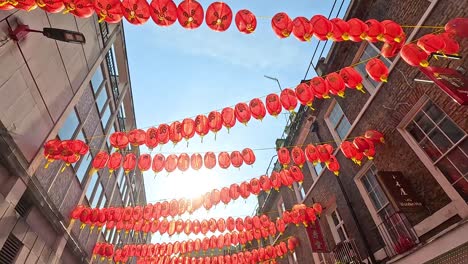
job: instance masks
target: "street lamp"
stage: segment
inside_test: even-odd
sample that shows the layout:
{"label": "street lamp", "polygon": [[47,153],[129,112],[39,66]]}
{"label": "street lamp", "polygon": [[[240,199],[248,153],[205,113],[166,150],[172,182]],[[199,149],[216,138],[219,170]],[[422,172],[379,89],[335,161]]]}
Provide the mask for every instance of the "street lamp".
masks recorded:
{"label": "street lamp", "polygon": [[80,32],[67,30],[63,29],[53,28],[43,28],[43,31],[38,30],[30,29],[28,25],[20,25],[14,30],[9,32],[9,37],[15,41],[19,41],[23,39],[31,32],[38,33],[42,33],[45,37],[53,39],[64,42],[79,44],[85,44],[86,42],[85,36]]}
{"label": "street lamp", "polygon": [[276,81],[281,92],[282,90],[283,92],[283,90],[278,79],[274,77],[269,77],[271,76],[264,75],[265,78]]}

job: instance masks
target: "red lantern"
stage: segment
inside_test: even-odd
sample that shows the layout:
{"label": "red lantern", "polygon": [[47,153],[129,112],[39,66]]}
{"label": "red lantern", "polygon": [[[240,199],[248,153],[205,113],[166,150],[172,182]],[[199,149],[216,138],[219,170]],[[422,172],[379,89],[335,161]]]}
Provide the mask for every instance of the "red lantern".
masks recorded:
{"label": "red lantern", "polygon": [[[63,1],[59,0],[37,0],[36,3],[40,8],[49,13],[57,13],[61,12],[64,8],[65,7]],[[0,7],[0,10],[8,10],[6,9],[2,9],[2,7]],[[120,12],[120,5],[118,5],[118,8]],[[13,8],[13,7],[11,4],[10,6]],[[6,5],[2,6],[5,7],[5,6]],[[0,4],[1,6],[1,2]]]}
{"label": "red lantern", "polygon": [[250,195],[250,186],[248,182],[242,182],[240,186],[239,185],[239,190],[240,194],[243,199],[247,199]]}
{"label": "red lantern", "polygon": [[222,202],[226,205],[231,201],[230,192],[229,194],[230,190],[230,189],[226,187],[223,187],[220,192],[220,197]]}
{"label": "red lantern", "polygon": [[211,191],[210,197],[211,201],[215,206],[219,204],[221,200],[221,194],[219,190],[215,189]]}
{"label": "red lantern", "polygon": [[124,149],[128,146],[129,140],[125,132],[116,132],[112,133],[109,139],[111,145],[115,148],[120,149]]}
{"label": "red lantern", "polygon": [[193,0],[183,0],[179,5],[177,9],[177,14],[178,20],[182,27],[189,29],[194,29],[199,27],[203,22],[204,14],[203,7],[197,1]]}
{"label": "red lantern", "polygon": [[245,34],[249,34],[255,31],[257,25],[257,21],[255,16],[251,11],[245,9],[241,10],[240,10],[236,13],[235,20],[236,25],[239,31]]}
{"label": "red lantern", "polygon": [[374,19],[370,19],[365,22],[368,27],[366,40],[370,41],[371,42],[383,41],[384,39],[384,28],[382,24],[378,21]]}
{"label": "red lantern", "polygon": [[283,167],[286,168],[287,168],[291,160],[289,151],[287,148],[283,147],[277,151],[278,160]]}
{"label": "red lantern", "polygon": [[127,174],[136,167],[137,159],[135,154],[133,153],[129,153],[125,156],[122,167],[125,171],[126,175]]}
{"label": "red lantern", "polygon": [[322,77],[315,77],[310,80],[309,84],[312,92],[314,93],[315,97],[320,99],[322,98],[326,99],[331,97],[328,94],[328,90],[325,81]]}
{"label": "red lantern", "polygon": [[266,108],[269,114],[275,117],[281,113],[282,109],[282,105],[280,99],[280,97],[276,94],[269,94],[266,98]]}
{"label": "red lantern", "polygon": [[291,33],[293,29],[293,23],[291,19],[286,13],[282,12],[280,12],[273,16],[272,20],[271,21],[271,25],[276,35],[280,38],[288,38]]}
{"label": "red lantern", "polygon": [[360,75],[358,71],[351,67],[346,67],[342,69],[341,69],[339,74],[343,80],[347,87],[348,87],[352,89],[356,89],[362,92],[364,92],[362,83],[363,79],[361,75]]}
{"label": "red lantern", "polygon": [[441,52],[444,54],[453,54],[455,55],[459,53],[460,48],[459,44],[455,39],[451,37],[449,33],[443,33],[439,35],[442,39],[443,40],[445,45]]}
{"label": "red lantern", "polygon": [[292,185],[294,181],[289,172],[287,169],[283,169],[279,174],[280,180],[282,185],[287,186],[290,188],[292,188]]}
{"label": "red lantern", "polygon": [[230,190],[229,193],[232,200],[236,200],[238,199],[240,195],[239,190],[239,185],[235,184],[233,184],[230,186]]}
{"label": "red lantern", "polygon": [[165,165],[165,170],[169,173],[173,172],[177,167],[178,163],[178,158],[175,154],[171,154],[166,158]]}
{"label": "red lantern", "polygon": [[297,238],[293,237],[290,237],[287,242],[288,246],[288,249],[292,252],[293,252],[298,244],[298,242]]}
{"label": "red lantern", "polygon": [[107,152],[101,151],[100,152],[96,154],[96,156],[93,160],[92,164],[92,168],[90,171],[89,175],[92,175],[99,170],[105,167],[107,163],[109,158],[109,154]]}
{"label": "red lantern", "polygon": [[260,193],[261,189],[260,183],[258,179],[254,178],[250,180],[250,189],[252,193],[252,194],[257,195]]}
{"label": "red lantern", "polygon": [[233,151],[230,155],[230,160],[232,164],[235,168],[239,168],[243,163],[243,158],[242,154],[238,151]]}
{"label": "red lantern", "polygon": [[320,40],[327,40],[327,39],[332,37],[333,35],[332,31],[333,29],[333,24],[327,18],[322,15],[316,15],[311,18],[310,22],[312,26],[314,34],[314,36]]}
{"label": "red lantern", "polygon": [[279,218],[276,221],[276,227],[279,233],[282,234],[284,233],[285,229],[285,223],[283,219]]}
{"label": "red lantern", "polygon": [[293,34],[298,40],[303,41],[310,41],[313,35],[313,30],[312,26],[310,22],[307,18],[303,17],[296,17],[293,21],[293,28],[292,32]]}
{"label": "red lantern", "polygon": [[47,160],[47,162],[44,168],[48,168],[49,164],[55,160],[60,159],[62,146],[61,141],[57,139],[47,141],[44,145],[44,152],[43,154]]}
{"label": "red lantern", "polygon": [[374,59],[369,60],[366,65],[366,71],[373,80],[377,82],[387,82],[387,78],[389,73],[389,71],[387,67],[382,61],[377,58],[372,58]]}
{"label": "red lantern", "polygon": [[208,126],[211,132],[215,133],[215,139],[216,137],[216,133],[221,129],[223,125],[223,121],[222,117],[220,113],[216,111],[212,111],[208,116]]}
{"label": "red lantern", "polygon": [[221,113],[223,122],[223,124],[228,130],[229,133],[230,128],[234,126],[236,122],[235,110],[229,107],[227,107],[223,109]]}
{"label": "red lantern", "polygon": [[209,169],[211,169],[215,167],[217,161],[216,159],[216,155],[212,152],[206,152],[204,156],[204,166]]}
{"label": "red lantern", "polygon": [[131,130],[128,134],[129,143],[135,146],[139,146],[144,144],[146,140],[146,133],[144,130],[140,129],[133,129],[135,130]]}
{"label": "red lantern", "polygon": [[158,133],[157,128],[153,127],[150,127],[146,132],[145,142],[146,146],[150,149],[150,151],[158,145]]}
{"label": "red lantern", "polygon": [[206,11],[206,18],[205,16],[206,23],[210,29],[221,32],[225,31],[229,28],[232,21],[232,16],[233,16],[231,8],[225,3],[221,2],[215,2],[210,4]]}
{"label": "red lantern", "polygon": [[432,53],[442,53],[445,46],[445,44],[444,40],[440,35],[430,34],[426,34],[418,40],[417,45],[429,55]]}
{"label": "red lantern", "polygon": [[150,7],[148,3],[144,0],[123,0],[121,4],[122,8],[122,12],[127,21],[135,25],[140,25],[144,23],[149,19],[150,15]]}
{"label": "red lantern", "polygon": [[177,7],[173,0],[153,0],[150,5],[150,14],[155,23],[160,26],[169,26],[173,24],[177,19]]}
{"label": "red lantern", "polygon": [[331,145],[327,144],[325,144],[317,146],[318,157],[320,162],[329,163],[330,161],[330,156],[331,156],[333,152],[333,148]]}
{"label": "red lantern", "polygon": [[268,192],[270,191],[272,187],[270,179],[265,175],[263,175],[259,178],[259,182],[262,190],[266,192]]}
{"label": "red lantern", "polygon": [[293,162],[301,168],[302,168],[304,163],[305,163],[305,157],[304,152],[300,147],[296,146],[291,150],[291,155]]}
{"label": "red lantern", "polygon": [[220,152],[218,156],[218,162],[220,167],[224,169],[227,169],[231,164],[230,155],[226,152]]}
{"label": "red lantern", "polygon": [[192,169],[198,171],[201,167],[203,164],[203,159],[201,155],[197,153],[195,153],[191,155],[190,160],[190,164]]}
{"label": "red lantern", "polygon": [[291,166],[291,169],[290,167],[289,172],[294,181],[301,183],[303,182],[304,176],[301,169],[295,166]]}
{"label": "red lantern", "polygon": [[120,152],[115,152],[111,154],[107,163],[107,167],[109,168],[109,173],[112,174],[112,172],[119,169],[122,165],[123,156],[122,155]]}
{"label": "red lantern", "polygon": [[195,122],[193,119],[189,118],[185,118],[182,122],[182,126],[181,133],[182,137],[186,139],[184,140],[187,140],[193,137],[195,133]]}
{"label": "red lantern", "polygon": [[344,97],[345,89],[345,85],[344,81],[341,76],[338,73],[335,72],[328,74],[325,79],[326,86],[328,90],[331,94],[337,95],[341,97]]}
{"label": "red lantern", "polygon": [[177,162],[178,169],[183,172],[187,170],[189,168],[190,164],[190,158],[187,153],[183,153],[179,155]]}
{"label": "red lantern", "polygon": [[388,58],[395,57],[400,51],[403,46],[404,41],[400,42],[402,43],[393,42],[389,43],[390,42],[385,42],[381,49],[381,52],[380,52],[383,57]]}
{"label": "red lantern", "polygon": [[282,91],[280,95],[280,100],[283,107],[287,110],[293,113],[297,105],[297,98],[295,92],[291,89],[287,88],[283,90]]}
{"label": "red lantern", "polygon": [[233,217],[229,216],[226,220],[226,227],[229,232],[233,232],[235,228],[235,221]]}
{"label": "red lantern", "polygon": [[158,142],[163,145],[164,144],[165,144],[169,141],[170,137],[170,129],[168,125],[166,124],[160,124],[158,128]]}
{"label": "red lantern", "polygon": [[318,203],[314,203],[313,206],[313,208],[318,216],[320,216],[323,210],[322,206],[320,206],[322,205]]}
{"label": "red lantern", "polygon": [[211,195],[209,192],[207,193],[203,196],[204,200],[203,201],[203,205],[206,210],[210,210],[213,205],[213,204],[211,200]]}
{"label": "red lantern", "polygon": [[370,140],[375,143],[384,143],[384,136],[381,132],[374,130],[367,130],[364,135],[365,138]]}
{"label": "red lantern", "polygon": [[314,94],[311,89],[308,83],[300,83],[295,89],[295,93],[297,97],[297,98],[302,105],[307,105],[308,107],[312,107],[312,105],[314,98]]}
{"label": "red lantern", "polygon": [[15,8],[14,6],[10,4],[10,0],[2,0],[0,3],[0,10],[4,10],[6,11],[11,10]]}
{"label": "red lantern", "polygon": [[251,165],[255,162],[256,158],[254,153],[251,148],[246,148],[242,150],[242,154],[243,160],[247,165]]}
{"label": "red lantern", "polygon": [[251,113],[249,108],[247,104],[245,103],[237,103],[235,107],[235,116],[237,120],[245,125],[247,124],[251,117]]}
{"label": "red lantern", "polygon": [[345,141],[341,143],[340,148],[343,154],[346,158],[351,159],[356,163],[356,158],[358,151],[351,142],[347,141]]}
{"label": "red lantern", "polygon": [[165,157],[161,154],[156,154],[153,159],[152,166],[152,170],[153,170],[155,174],[162,171],[164,169],[165,165]]}
{"label": "red lantern", "polygon": [[381,22],[381,24],[384,29],[384,41],[387,42],[396,42],[398,43],[403,42],[401,41],[405,39],[405,34],[401,26],[395,22],[391,20],[385,20]]}
{"label": "red lantern", "polygon": [[173,143],[175,145],[181,141],[182,139],[182,124],[178,121],[172,122],[169,128],[169,138]]}
{"label": "red lantern", "polygon": [[317,148],[313,145],[312,144],[308,144],[305,149],[305,153],[307,160],[313,163],[314,165],[315,166],[318,162],[319,158],[318,157],[318,152]]}
{"label": "red lantern", "polygon": [[332,35],[331,39],[336,42],[339,42],[345,40],[349,40],[349,35],[350,25],[345,21],[339,18],[334,18],[329,21],[333,24]]}
{"label": "red lantern", "polygon": [[365,23],[361,20],[357,18],[353,18],[347,21],[347,22],[349,26],[349,38],[354,42],[361,42],[361,41],[366,39],[367,35],[368,27],[366,23]]}
{"label": "red lantern", "polygon": [[430,64],[427,60],[428,56],[424,50],[419,47],[415,44],[409,43],[411,44],[408,44],[404,45],[400,52],[401,56],[409,65],[419,67],[419,66],[424,67],[426,67]]}
{"label": "red lantern", "polygon": [[326,164],[327,168],[331,171],[337,176],[339,175],[339,172],[340,166],[335,156],[331,155],[330,160],[330,162]]}
{"label": "red lantern", "polygon": [[272,187],[277,191],[279,191],[279,189],[282,185],[280,174],[276,171],[273,171],[270,176],[270,179]]}
{"label": "red lantern", "polygon": [[203,142],[203,137],[207,134],[209,130],[208,119],[205,115],[198,115],[195,119],[195,132],[200,136],[201,136]]}
{"label": "red lantern", "polygon": [[[63,2],[65,6],[65,9],[64,14],[69,13],[73,14],[75,16],[82,18],[87,18],[91,16],[94,12],[94,2],[89,0],[64,0]],[[18,8],[18,4],[14,7]]]}
{"label": "red lantern", "polygon": [[99,18],[98,22],[106,21],[104,22],[111,23],[117,23],[121,21],[122,17],[122,12],[120,4],[120,0],[96,0],[94,4],[95,11]]}

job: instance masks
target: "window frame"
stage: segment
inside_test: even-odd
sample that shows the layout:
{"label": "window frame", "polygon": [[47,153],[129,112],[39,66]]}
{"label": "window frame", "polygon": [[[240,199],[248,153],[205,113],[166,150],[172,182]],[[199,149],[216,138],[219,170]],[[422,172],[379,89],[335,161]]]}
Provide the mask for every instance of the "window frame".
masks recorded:
{"label": "window frame", "polygon": [[[333,137],[337,143],[338,144],[345,140],[346,140],[348,134],[352,126],[352,124],[337,101],[334,98],[333,100],[325,114],[325,121]],[[339,108],[340,107],[341,111],[343,114],[339,119],[336,124],[335,126],[330,119],[330,116],[337,104]],[[348,130],[345,134],[343,138],[339,135],[337,129],[341,123],[344,119],[345,118],[350,125]]]}
{"label": "window frame", "polygon": [[[326,217],[327,221],[331,231],[333,237],[336,245],[337,244],[349,240],[349,236],[347,230],[346,232],[345,222],[338,210],[336,204],[335,204],[328,209],[327,208]],[[339,219],[339,222],[336,226],[332,218],[333,211],[334,213],[335,212]],[[341,240],[338,231],[341,227],[345,238],[344,240]]]}

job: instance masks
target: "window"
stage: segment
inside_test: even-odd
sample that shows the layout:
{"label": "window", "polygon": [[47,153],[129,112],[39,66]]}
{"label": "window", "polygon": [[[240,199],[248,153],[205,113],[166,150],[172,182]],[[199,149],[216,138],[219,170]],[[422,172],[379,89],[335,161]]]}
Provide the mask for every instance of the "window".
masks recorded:
{"label": "window", "polygon": [[409,123],[405,129],[418,144],[435,167],[446,177],[449,182],[464,199],[468,202],[468,141],[466,138],[467,134],[461,129],[438,107],[429,100]]}
{"label": "window", "polygon": [[79,120],[75,110],[73,109],[69,115],[68,116],[63,125],[60,129],[58,133],[59,138],[62,140],[72,139],[79,125]]}
{"label": "window", "polygon": [[103,188],[101,183],[99,182],[97,185],[96,191],[95,192],[92,198],[91,199],[91,203],[90,201],[91,207],[95,208],[96,207],[100,207],[100,203],[99,203],[101,199],[101,196]]}
{"label": "window", "polygon": [[98,175],[99,174],[95,173],[90,177],[92,177],[88,186],[88,188],[85,195],[90,203],[91,203],[91,201],[92,195],[96,185],[96,183],[98,179]]}
{"label": "window", "polygon": [[337,244],[343,241],[344,241],[348,240],[348,236],[344,225],[344,222],[339,213],[337,208],[336,207],[332,210],[331,210],[329,214],[327,214],[327,219],[332,233],[335,241]]}
{"label": "window", "polygon": [[283,212],[286,211],[286,210],[283,199],[281,198],[283,197],[280,197],[277,203],[277,207],[279,216],[282,216]]}
{"label": "window", "polygon": [[303,183],[301,184],[297,182],[293,183],[296,194],[297,200],[298,202],[302,202],[306,195],[304,185],[303,187]]}
{"label": "window", "polygon": [[100,67],[98,67],[98,68],[93,76],[91,80],[91,84],[93,89],[95,93],[99,90],[99,88],[101,85],[104,79],[103,76],[102,68]]}
{"label": "window", "polygon": [[89,152],[84,156],[82,157],[80,162],[79,165],[75,166],[74,166],[76,173],[77,178],[79,179],[80,183],[84,181],[83,180],[90,166],[92,159],[92,157],[91,152]]}
{"label": "window", "polygon": [[109,120],[111,113],[110,109],[110,105],[108,104],[106,108],[106,109],[102,115],[101,120],[102,125],[104,129],[105,129]]}
{"label": "window", "polygon": [[346,135],[350,129],[351,125],[349,121],[344,114],[339,104],[335,101],[332,104],[332,108],[330,112],[326,118],[327,123],[330,129],[336,140],[343,140]]}
{"label": "window", "polygon": [[98,107],[98,111],[101,113],[103,108],[108,100],[108,96],[107,91],[104,87],[99,93],[99,94],[96,99],[96,103]]}
{"label": "window", "polygon": [[360,179],[363,185],[367,192],[367,194],[373,205],[375,210],[379,216],[382,221],[395,213],[395,211],[392,206],[389,202],[386,196],[376,178],[377,170],[373,164],[367,171]]}
{"label": "window", "polygon": [[[106,206],[107,198],[105,194],[103,194],[102,197],[101,201],[100,201],[98,206],[96,207],[102,208]],[[101,185],[102,187],[102,184]]]}
{"label": "window", "polygon": [[[366,64],[367,63],[358,63],[355,68],[360,72],[363,77],[365,81],[365,86],[367,90],[369,90],[373,91],[379,84],[379,82],[376,82],[369,77],[365,68]],[[364,44],[367,45],[360,58],[359,61],[364,61],[368,60],[377,56],[379,56],[380,52],[380,51],[375,45],[371,43]],[[391,61],[386,58],[380,57],[379,59],[383,61],[387,67],[390,67],[391,63]]]}

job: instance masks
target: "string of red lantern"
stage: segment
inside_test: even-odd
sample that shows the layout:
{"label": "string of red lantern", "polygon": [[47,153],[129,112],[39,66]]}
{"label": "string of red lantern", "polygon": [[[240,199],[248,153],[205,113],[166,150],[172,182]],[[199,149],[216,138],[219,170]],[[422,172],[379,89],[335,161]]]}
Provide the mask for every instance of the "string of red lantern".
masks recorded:
{"label": "string of red lantern", "polygon": [[[133,153],[129,153],[123,156],[121,152],[115,152],[110,155],[104,151],[99,152],[94,159],[92,163],[93,169],[89,172],[92,174],[101,169],[107,167],[111,173],[121,168],[127,173],[137,168],[142,172],[152,169],[155,174],[164,170],[170,173],[177,169],[183,172],[191,168],[196,171],[200,170],[202,166],[208,169],[213,169],[216,165],[218,161],[219,168],[226,169],[232,166],[236,168],[241,167],[244,163],[247,165],[252,165],[256,159],[254,152],[250,148],[246,148],[241,151],[233,151],[230,153],[223,151],[219,153],[217,158],[214,152],[206,152],[203,157],[198,153],[194,153],[190,156],[186,153],[181,153],[180,155],[172,154],[166,157],[162,154],[157,154],[152,158],[150,154],[142,154],[138,157]],[[137,130],[133,130],[128,134],[130,135]],[[122,131],[120,135],[124,134]]]}
{"label": "string of red lantern", "polygon": [[[66,140],[62,141],[58,139],[54,139],[47,141],[44,145],[44,150],[43,154],[47,161],[44,168],[48,168],[49,164],[57,160],[61,160],[65,162],[66,166],[76,162],[84,155],[89,151],[89,146],[80,140]],[[63,166],[62,171],[66,168]]]}
{"label": "string of red lantern", "polygon": [[365,155],[370,161],[374,158],[375,154],[375,144],[380,143],[384,143],[384,138],[383,134],[378,131],[374,130],[367,130],[363,136],[356,137],[353,141],[346,141],[342,142],[340,148],[345,157],[352,160],[355,164],[361,165],[362,160]]}

